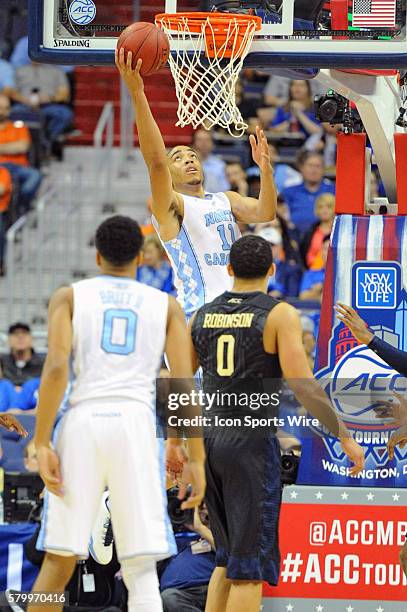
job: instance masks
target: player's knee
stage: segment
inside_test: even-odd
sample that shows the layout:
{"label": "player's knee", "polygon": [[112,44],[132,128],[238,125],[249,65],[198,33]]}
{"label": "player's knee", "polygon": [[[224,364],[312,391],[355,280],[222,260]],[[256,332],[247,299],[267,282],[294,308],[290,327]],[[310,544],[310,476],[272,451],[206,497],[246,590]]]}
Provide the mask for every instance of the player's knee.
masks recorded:
{"label": "player's knee", "polygon": [[77,561],[76,557],[72,556],[66,556],[58,555],[53,553],[47,552],[44,559],[44,565],[45,563],[49,574],[59,579],[58,580],[63,588],[70,579],[72,575]]}
{"label": "player's knee", "polygon": [[156,569],[156,561],[151,557],[139,557],[137,558],[127,559],[121,562],[122,573],[124,582],[129,592],[129,609],[143,603],[145,607],[154,612],[159,609],[161,610],[161,599],[159,591],[159,584]]}

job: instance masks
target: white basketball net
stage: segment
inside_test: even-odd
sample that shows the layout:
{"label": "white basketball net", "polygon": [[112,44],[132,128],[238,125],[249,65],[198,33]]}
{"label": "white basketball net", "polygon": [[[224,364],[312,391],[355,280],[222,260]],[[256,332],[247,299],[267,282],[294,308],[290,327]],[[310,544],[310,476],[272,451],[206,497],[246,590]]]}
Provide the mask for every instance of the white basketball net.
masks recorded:
{"label": "white basketball net", "polygon": [[[235,88],[244,60],[248,53],[256,30],[256,22],[248,21],[242,32],[242,25],[235,19],[231,18],[228,24],[225,42],[217,49],[215,31],[209,17],[203,21],[201,33],[197,34],[190,31],[187,17],[179,17],[178,30],[170,29],[175,27],[170,20],[160,16],[157,22],[168,36],[172,52],[169,59],[170,68],[175,82],[178,102],[178,126],[184,127],[190,124],[195,128],[203,126],[208,130],[216,125],[226,129],[233,137],[241,137],[248,126],[244,121],[235,101]],[[207,57],[205,51],[207,47],[216,49],[216,57]],[[225,57],[226,49],[232,49],[231,57]]]}

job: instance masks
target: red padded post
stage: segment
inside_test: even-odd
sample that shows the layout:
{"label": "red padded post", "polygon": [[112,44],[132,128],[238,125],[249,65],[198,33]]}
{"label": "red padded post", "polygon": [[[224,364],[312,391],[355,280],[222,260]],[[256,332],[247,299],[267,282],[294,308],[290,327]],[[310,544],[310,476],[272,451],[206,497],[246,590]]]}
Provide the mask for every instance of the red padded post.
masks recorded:
{"label": "red padded post", "polygon": [[398,133],[394,135],[395,142],[396,164],[397,199],[398,205],[398,215],[407,215],[407,174],[406,170],[407,166],[407,134]]}
{"label": "red padded post", "polygon": [[[331,26],[333,30],[348,30],[348,0],[331,0],[330,4],[331,14]],[[333,39],[342,39],[347,38],[346,36],[334,36]]]}
{"label": "red padded post", "polygon": [[337,142],[337,160],[336,183],[336,214],[342,214],[365,215],[365,181],[366,159],[366,134],[344,134],[339,132]]}

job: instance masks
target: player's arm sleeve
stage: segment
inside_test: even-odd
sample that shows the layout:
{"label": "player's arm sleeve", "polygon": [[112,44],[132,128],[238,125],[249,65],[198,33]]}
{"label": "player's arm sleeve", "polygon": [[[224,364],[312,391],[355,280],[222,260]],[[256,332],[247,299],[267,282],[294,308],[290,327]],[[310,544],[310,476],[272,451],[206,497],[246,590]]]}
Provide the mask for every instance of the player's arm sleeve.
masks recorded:
{"label": "player's arm sleeve", "polygon": [[[190,351],[188,351],[188,334],[184,314],[180,306],[172,296],[169,296],[169,303],[167,325],[167,337],[165,349],[169,363],[171,378],[171,393],[178,395],[181,394],[187,394],[191,397],[195,388],[195,384],[192,377],[192,367]],[[190,461],[203,461],[204,455],[204,450],[202,436],[202,430],[200,426],[186,428],[185,431],[187,442],[188,453]],[[184,408],[177,411],[177,416],[192,418],[201,416],[201,407],[199,402],[189,402],[188,405],[183,404]]]}
{"label": "player's arm sleeve", "polygon": [[155,217],[160,224],[165,223],[168,219],[168,215],[173,215],[171,208],[177,204],[177,198],[172,185],[172,180],[168,164],[166,148],[160,131],[151,111],[147,98],[144,91],[133,92],[132,98],[135,114],[136,124],[139,140],[140,149],[148,169],[153,200],[152,211]]}
{"label": "player's arm sleeve", "polygon": [[397,349],[375,335],[368,345],[368,348],[375,352],[378,356],[395,370],[407,378],[407,352]]}
{"label": "player's arm sleeve", "polygon": [[72,314],[73,292],[72,288],[63,287],[56,291],[50,301],[48,317],[48,352],[43,368],[39,392],[39,399],[37,413],[35,436],[35,442],[37,446],[49,444],[57,412],[65,393],[69,377],[69,362],[72,346]]}
{"label": "player's arm sleeve", "polygon": [[306,410],[331,432],[335,436],[339,438],[351,436],[342,421],[335,411],[328,397],[314,377],[310,368],[302,341],[302,330],[299,315],[295,308],[285,303],[276,306],[269,316],[265,330],[275,328],[276,334],[278,355],[283,375],[299,402],[304,406]]}

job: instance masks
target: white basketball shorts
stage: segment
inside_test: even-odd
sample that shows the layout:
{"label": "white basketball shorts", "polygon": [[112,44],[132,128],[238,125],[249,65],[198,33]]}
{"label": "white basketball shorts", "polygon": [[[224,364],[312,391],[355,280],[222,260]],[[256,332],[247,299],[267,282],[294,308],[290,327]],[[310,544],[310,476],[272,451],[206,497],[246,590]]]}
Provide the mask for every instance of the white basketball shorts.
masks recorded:
{"label": "white basketball shorts", "polygon": [[155,413],[144,405],[130,402],[95,401],[77,405],[68,411],[57,426],[54,437],[54,446],[60,458],[64,491],[63,499],[46,491],[42,524],[36,548],[63,555],[74,555],[87,559],[89,541],[103,492],[106,486],[110,493],[110,507],[115,543],[119,560],[140,556],[152,556],[158,559],[175,554],[177,549],[167,511],[167,500],[165,486],[165,464],[163,440],[156,439]]}

